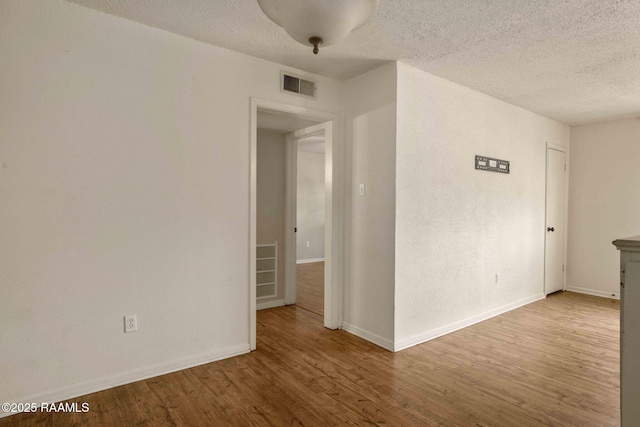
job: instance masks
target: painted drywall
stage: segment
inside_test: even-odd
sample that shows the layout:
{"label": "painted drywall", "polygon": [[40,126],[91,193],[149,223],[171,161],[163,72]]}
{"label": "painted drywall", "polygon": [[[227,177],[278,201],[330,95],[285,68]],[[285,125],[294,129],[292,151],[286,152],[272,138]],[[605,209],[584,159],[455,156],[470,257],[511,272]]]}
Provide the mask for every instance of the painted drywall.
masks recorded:
{"label": "painted drywall", "polygon": [[[395,183],[396,165],[395,157],[396,129],[396,64],[392,63],[345,82],[344,92],[345,114],[346,171],[345,254],[344,329],[389,349],[393,348],[394,279],[395,253],[394,239],[396,187]],[[365,184],[365,196],[359,197],[358,184]]]}
{"label": "painted drywall", "polygon": [[[569,146],[569,127],[398,62],[398,96],[396,166],[395,250],[395,345],[397,349],[418,343],[506,310],[542,297],[544,274],[545,159],[546,142]],[[503,174],[474,170],[474,155],[483,155],[511,161],[511,174]],[[495,284],[495,273],[501,273],[500,283]]]}
{"label": "painted drywall", "polygon": [[275,300],[284,300],[285,218],[285,157],[286,137],[284,133],[258,129],[257,134],[257,152],[256,171],[257,175],[256,210],[256,238],[257,244],[269,244],[278,243],[277,276],[277,296],[270,298],[264,298],[257,301],[261,303],[268,303]]}
{"label": "painted drywall", "polygon": [[324,230],[325,186],[325,154],[307,152],[298,150],[297,155],[297,204],[296,208],[297,220],[297,226],[296,241],[297,245],[296,256],[298,262],[324,259]]}
{"label": "painted drywall", "polygon": [[[249,199],[250,97],[256,97],[336,113],[341,111],[342,95],[340,82],[318,76],[317,101],[279,92],[280,65],[239,54],[62,1],[3,0],[0,15],[0,237],[0,365],[2,369],[0,401],[41,401],[68,397],[249,350]],[[123,334],[123,315],[138,315],[138,332]]]}
{"label": "painted drywall", "polygon": [[567,285],[569,289],[601,296],[619,296],[619,253],[611,243],[615,239],[640,235],[640,120],[631,118],[575,127],[571,127],[571,153],[568,236]]}

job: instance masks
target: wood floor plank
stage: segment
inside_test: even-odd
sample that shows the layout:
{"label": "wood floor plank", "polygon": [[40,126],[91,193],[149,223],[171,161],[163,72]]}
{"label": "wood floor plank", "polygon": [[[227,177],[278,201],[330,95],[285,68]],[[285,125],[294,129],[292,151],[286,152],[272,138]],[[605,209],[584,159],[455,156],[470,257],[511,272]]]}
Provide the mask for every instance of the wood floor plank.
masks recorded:
{"label": "wood floor plank", "polygon": [[251,353],[73,399],[71,402],[89,402],[91,410],[86,414],[43,413],[21,414],[0,420],[0,426],[102,426],[125,425],[174,426],[284,426],[361,426],[365,425],[406,426],[619,426],[619,302],[566,292],[548,298],[398,353],[392,353],[341,330],[333,331],[323,328],[322,315],[294,306],[258,311],[257,350]]}
{"label": "wood floor plank", "polygon": [[324,311],[324,262],[297,264],[296,269],[296,305],[319,315],[323,315]]}

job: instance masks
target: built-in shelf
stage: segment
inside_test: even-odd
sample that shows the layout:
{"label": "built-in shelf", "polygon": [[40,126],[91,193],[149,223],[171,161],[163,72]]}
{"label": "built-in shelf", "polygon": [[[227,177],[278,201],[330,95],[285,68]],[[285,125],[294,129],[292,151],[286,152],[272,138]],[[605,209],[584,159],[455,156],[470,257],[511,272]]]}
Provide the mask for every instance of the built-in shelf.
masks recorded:
{"label": "built-in shelf", "polygon": [[274,297],[277,295],[277,267],[278,245],[276,241],[272,244],[261,244],[256,246],[256,296],[257,300]]}

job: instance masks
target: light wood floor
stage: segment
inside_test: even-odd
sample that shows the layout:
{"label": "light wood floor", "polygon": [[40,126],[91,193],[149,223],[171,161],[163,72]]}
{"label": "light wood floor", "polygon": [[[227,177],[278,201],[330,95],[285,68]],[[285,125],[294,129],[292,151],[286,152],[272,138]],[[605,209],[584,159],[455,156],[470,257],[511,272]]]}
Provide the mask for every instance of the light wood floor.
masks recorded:
{"label": "light wood floor", "polygon": [[298,264],[296,270],[296,305],[317,314],[324,315],[324,262]]}
{"label": "light wood floor", "polygon": [[323,328],[320,316],[294,306],[258,311],[258,350],[252,353],[96,393],[72,400],[91,404],[88,414],[21,414],[0,420],[0,426],[71,425],[112,426],[157,425],[214,426],[237,425],[308,426],[347,425],[428,426],[619,426],[619,302],[571,293],[561,293],[481,323],[398,353],[391,353],[343,331],[331,331]]}

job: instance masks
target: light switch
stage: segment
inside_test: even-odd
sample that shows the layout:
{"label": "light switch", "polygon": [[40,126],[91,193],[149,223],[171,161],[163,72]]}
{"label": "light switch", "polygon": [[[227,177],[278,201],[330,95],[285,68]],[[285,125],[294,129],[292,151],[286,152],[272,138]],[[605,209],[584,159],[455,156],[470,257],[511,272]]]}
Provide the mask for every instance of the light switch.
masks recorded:
{"label": "light switch", "polygon": [[365,197],[365,184],[359,184],[359,196],[363,197],[364,195]]}
{"label": "light switch", "polygon": [[494,160],[490,160],[489,163],[490,167],[494,168],[497,167],[497,162]]}

